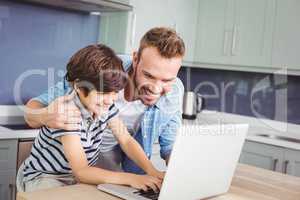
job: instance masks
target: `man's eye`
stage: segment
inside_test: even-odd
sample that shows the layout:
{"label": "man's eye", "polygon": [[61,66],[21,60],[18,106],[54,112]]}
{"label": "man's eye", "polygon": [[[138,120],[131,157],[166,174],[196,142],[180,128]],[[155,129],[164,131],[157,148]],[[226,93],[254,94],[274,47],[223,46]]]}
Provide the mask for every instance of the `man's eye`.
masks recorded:
{"label": "man's eye", "polygon": [[153,78],[151,75],[147,74],[145,74],[146,77],[150,79],[154,79]]}

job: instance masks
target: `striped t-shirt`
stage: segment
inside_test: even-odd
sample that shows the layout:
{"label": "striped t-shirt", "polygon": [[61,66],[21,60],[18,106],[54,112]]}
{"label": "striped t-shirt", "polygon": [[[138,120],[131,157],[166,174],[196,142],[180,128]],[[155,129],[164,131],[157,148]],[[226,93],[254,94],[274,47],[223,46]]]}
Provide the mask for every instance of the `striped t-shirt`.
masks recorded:
{"label": "striped t-shirt", "polygon": [[118,109],[113,105],[109,108],[108,113],[96,119],[93,118],[90,112],[84,107],[80,101],[79,97],[76,95],[73,100],[76,105],[79,109],[81,113],[82,117],[81,127],[80,130],[68,131],[60,129],[51,129],[45,126],[41,127],[39,134],[36,138],[32,147],[30,156],[24,161],[24,169],[23,173],[24,177],[23,182],[29,181],[43,174],[52,174],[56,175],[67,174],[73,173],[64,154],[63,146],[59,138],[61,136],[73,134],[81,136],[81,143],[86,155],[88,162],[89,166],[95,165],[97,160],[99,156],[100,148],[101,143],[103,134],[102,135],[103,130],[107,127],[107,122],[118,114]]}

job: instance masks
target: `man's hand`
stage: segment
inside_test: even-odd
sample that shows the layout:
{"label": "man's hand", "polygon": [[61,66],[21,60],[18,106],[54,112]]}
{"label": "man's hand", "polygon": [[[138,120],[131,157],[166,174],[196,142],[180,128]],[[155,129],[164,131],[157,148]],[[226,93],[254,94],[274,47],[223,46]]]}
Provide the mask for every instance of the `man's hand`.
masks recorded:
{"label": "man's hand", "polygon": [[52,102],[51,102],[47,108],[47,112],[43,113],[42,115],[41,122],[45,125],[51,128],[61,129],[68,130],[76,130],[80,128],[79,125],[82,119],[81,118],[81,114],[78,108],[74,103],[72,100],[74,98],[75,92],[72,93],[72,94],[64,96],[59,97]]}
{"label": "man's hand", "polygon": [[38,101],[36,100],[30,100],[26,105],[25,115],[24,117],[29,126],[35,128],[39,128],[44,125],[45,125],[51,128],[70,130],[74,130],[79,128],[79,124],[81,121],[81,114],[79,110],[75,104],[71,101],[74,97],[75,93],[73,92],[72,94],[60,97],[56,99],[47,107]]}

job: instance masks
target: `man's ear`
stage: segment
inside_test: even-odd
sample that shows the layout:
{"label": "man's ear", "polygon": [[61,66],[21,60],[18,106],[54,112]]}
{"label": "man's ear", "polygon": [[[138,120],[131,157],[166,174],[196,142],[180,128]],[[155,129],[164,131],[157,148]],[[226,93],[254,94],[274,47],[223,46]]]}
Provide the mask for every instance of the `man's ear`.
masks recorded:
{"label": "man's ear", "polygon": [[135,69],[138,63],[138,53],[139,52],[135,51],[134,50],[132,58],[133,64],[133,68]]}

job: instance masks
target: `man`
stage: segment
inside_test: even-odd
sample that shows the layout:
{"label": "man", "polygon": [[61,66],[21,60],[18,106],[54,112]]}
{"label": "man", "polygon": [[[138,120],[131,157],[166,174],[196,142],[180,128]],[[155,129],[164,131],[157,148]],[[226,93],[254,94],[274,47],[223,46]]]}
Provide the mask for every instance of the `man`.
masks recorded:
{"label": "man", "polygon": [[[177,77],[185,51],[184,43],[174,30],[162,27],[149,30],[141,39],[138,51],[133,53],[132,60],[127,56],[120,56],[123,62],[124,69],[128,74],[129,79],[131,83],[126,85],[124,91],[120,92],[116,105],[120,110],[120,118],[123,120],[129,131],[140,144],[149,158],[151,157],[153,143],[158,139],[160,146],[160,155],[167,163],[169,158],[176,135],[177,131],[181,124],[182,104],[182,100],[184,89],[182,83]],[[56,84],[54,88],[50,88],[52,95],[45,93],[29,101],[26,106],[27,110],[25,118],[29,125],[36,128],[45,125],[54,128],[61,128],[69,130],[78,128],[76,124],[81,122],[80,114],[74,105],[68,102],[73,96],[64,96],[71,88],[65,80]],[[123,171],[141,174],[145,172],[139,168],[129,159],[121,153],[111,132],[107,131],[104,136],[103,142],[105,143],[100,159],[100,166],[104,167],[108,169],[120,170],[118,163],[122,162]],[[115,161],[111,163],[107,163],[113,157]],[[96,107],[94,113],[99,112]]]}

